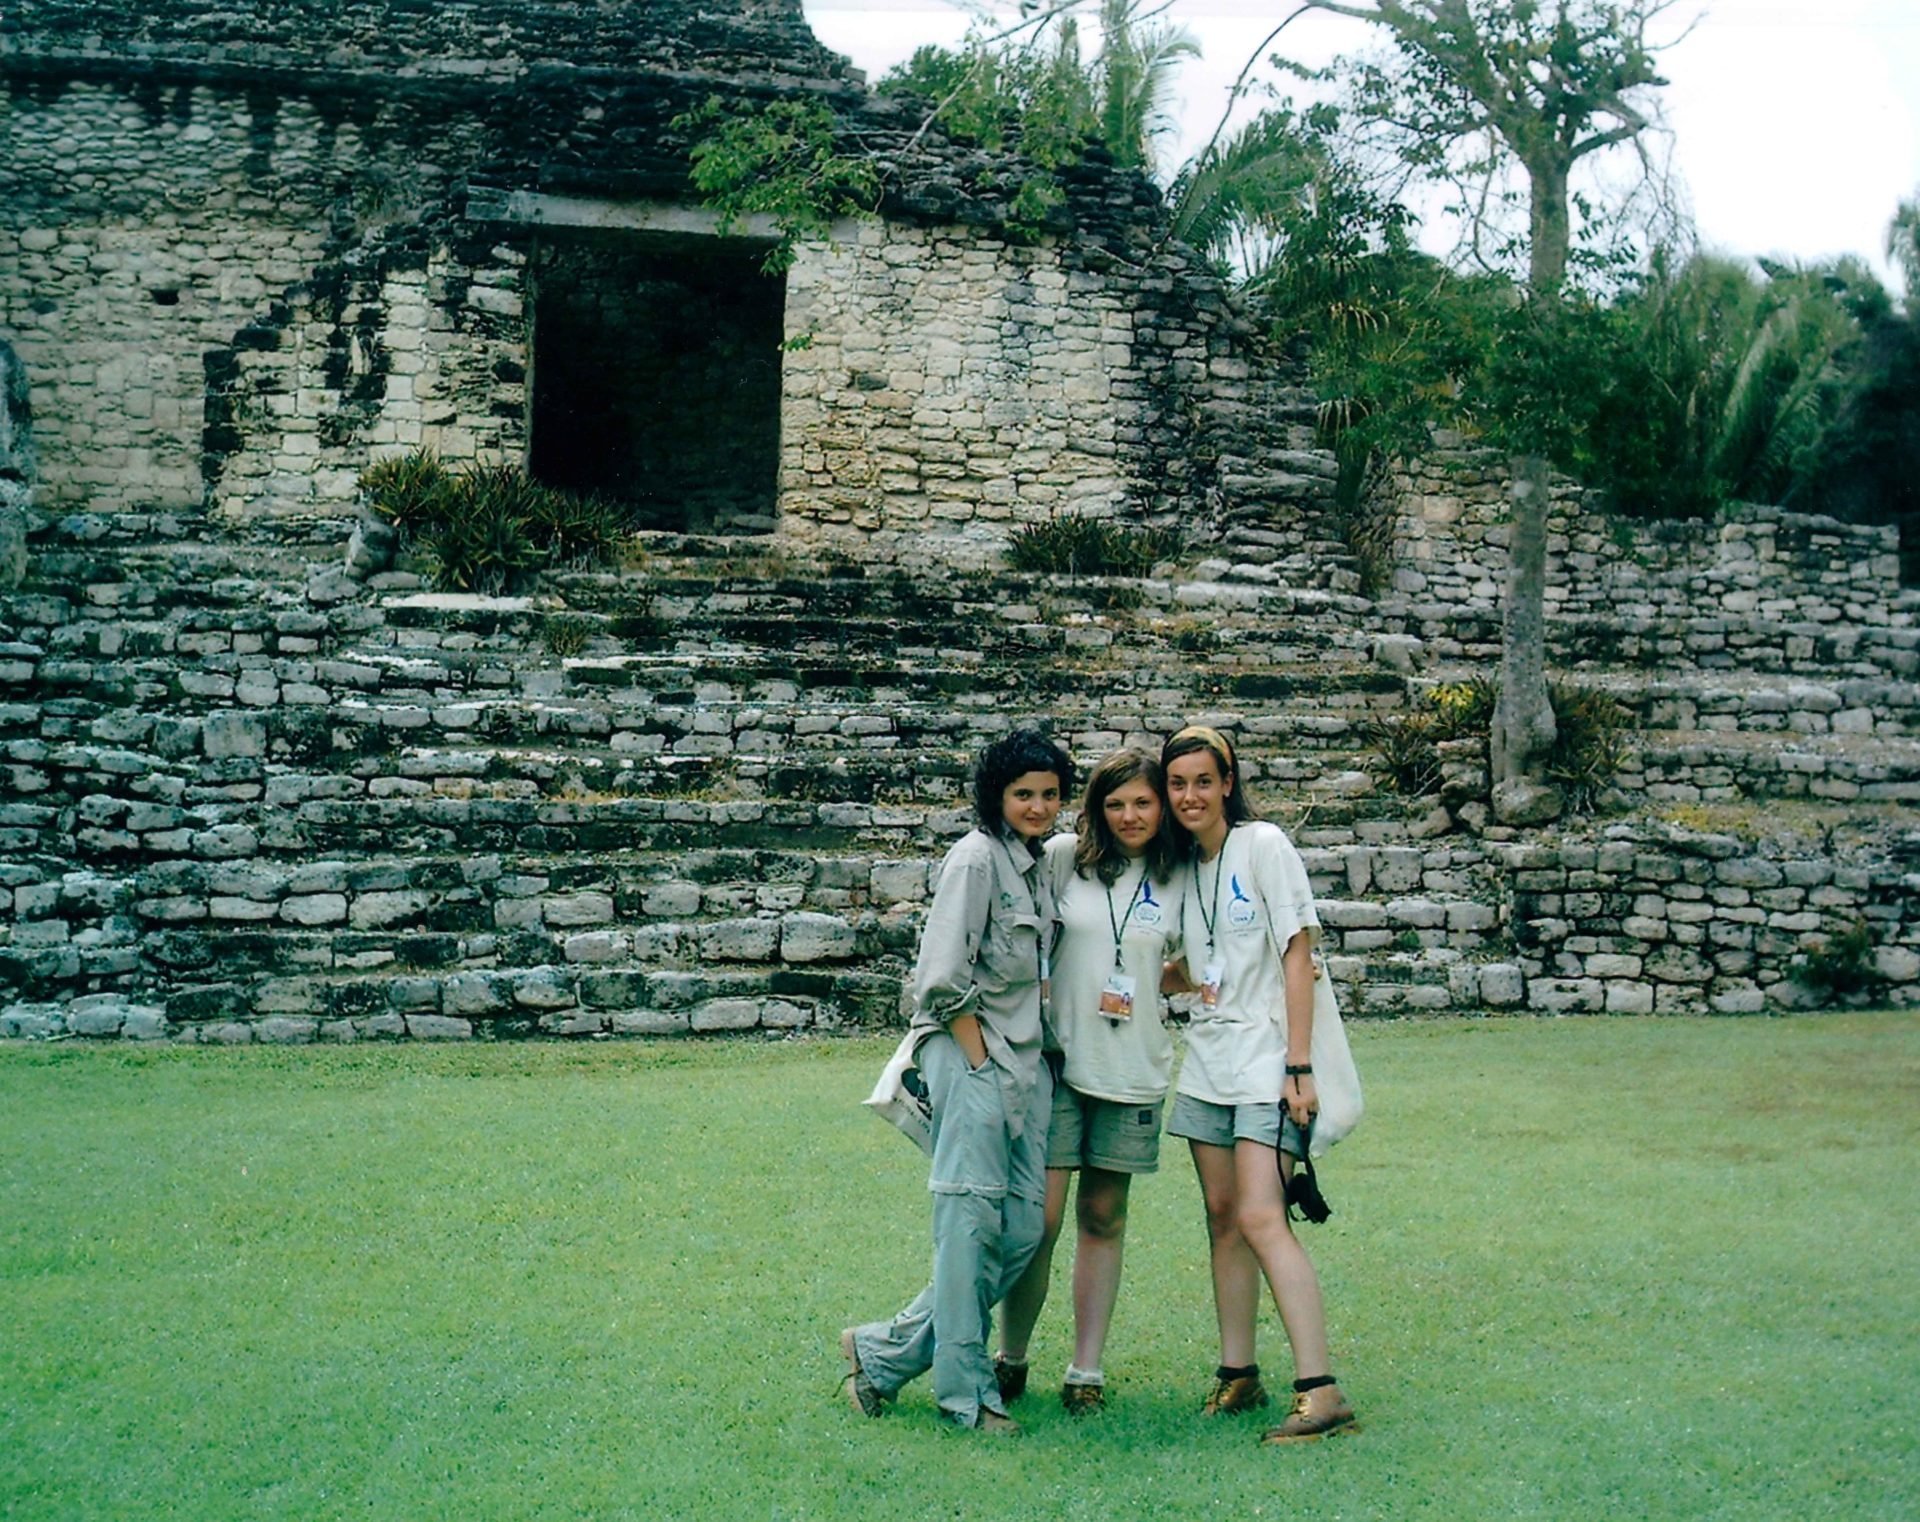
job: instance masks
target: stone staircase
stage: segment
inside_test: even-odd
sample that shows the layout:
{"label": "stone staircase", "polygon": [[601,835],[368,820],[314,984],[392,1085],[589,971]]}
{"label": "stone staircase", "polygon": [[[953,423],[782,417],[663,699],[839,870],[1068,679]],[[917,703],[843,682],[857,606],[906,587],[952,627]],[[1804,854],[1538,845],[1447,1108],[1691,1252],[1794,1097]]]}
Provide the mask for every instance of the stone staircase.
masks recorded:
{"label": "stone staircase", "polygon": [[[0,807],[0,885],[8,934],[0,953],[0,1033],[167,1034],[213,1040],[785,1030],[893,1020],[937,856],[963,829],[970,753],[1013,721],[1046,714],[1083,763],[1121,742],[1153,743],[1195,716],[1234,729],[1257,794],[1306,855],[1348,1010],[1358,1016],[1522,1005],[1528,974],[1511,925],[1512,867],[1503,833],[1443,833],[1431,800],[1403,800],[1376,785],[1364,725],[1408,706],[1444,668],[1411,669],[1406,618],[1329,584],[1295,584],[1269,562],[1208,563],[1167,582],[870,571],[742,550],[740,541],[651,535],[645,564],[628,572],[553,574],[527,597],[430,594],[404,571],[355,582],[338,570],[343,523],[224,534],[190,518],[72,517],[42,529],[24,587],[0,602],[0,706],[7,785]],[[1654,800],[1727,794],[1910,799],[1919,772],[1910,683],[1866,642],[1808,676],[1649,682],[1628,669],[1598,673],[1649,726],[1687,719],[1684,742],[1649,732],[1632,785]],[[1768,722],[1827,712],[1821,744],[1841,750],[1814,783]],[[1419,639],[1421,659],[1471,651],[1486,635],[1468,619]]]}

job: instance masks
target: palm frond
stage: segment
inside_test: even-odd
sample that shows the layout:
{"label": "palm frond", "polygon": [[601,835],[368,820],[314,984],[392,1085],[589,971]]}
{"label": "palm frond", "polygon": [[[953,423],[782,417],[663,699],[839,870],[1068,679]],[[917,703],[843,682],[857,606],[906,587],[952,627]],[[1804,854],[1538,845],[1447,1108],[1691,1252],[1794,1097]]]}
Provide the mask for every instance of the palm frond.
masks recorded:
{"label": "palm frond", "polygon": [[1286,210],[1297,210],[1309,199],[1315,178],[1324,166],[1324,154],[1298,132],[1290,114],[1266,112],[1184,168],[1171,190],[1173,234],[1209,253],[1224,253],[1232,239],[1275,230]]}

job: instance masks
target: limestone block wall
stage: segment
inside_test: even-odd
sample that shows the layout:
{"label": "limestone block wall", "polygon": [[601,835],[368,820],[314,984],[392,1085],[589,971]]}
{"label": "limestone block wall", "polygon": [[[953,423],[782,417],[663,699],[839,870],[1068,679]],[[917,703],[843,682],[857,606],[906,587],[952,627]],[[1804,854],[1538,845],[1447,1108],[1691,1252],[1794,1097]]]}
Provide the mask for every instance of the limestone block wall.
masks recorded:
{"label": "limestone block wall", "polygon": [[786,532],[804,542],[869,540],[878,551],[979,562],[996,552],[1009,525],[1059,512],[1114,513],[1130,496],[1119,447],[1116,391],[1124,403],[1133,357],[1132,319],[1118,292],[1068,273],[1055,249],[1016,249],[964,229],[900,227],[871,223],[848,244],[810,247],[789,276],[788,335],[807,346],[790,355],[783,384],[781,503]]}
{"label": "limestone block wall", "polygon": [[20,353],[34,385],[43,505],[173,509],[200,504],[206,428],[204,355],[233,345],[235,335],[307,277],[328,243],[327,202],[361,150],[353,124],[326,119],[310,103],[263,103],[238,92],[186,88],[146,98],[125,89],[76,81],[44,96],[19,91],[0,99],[0,326]]}
{"label": "limestone block wall", "polygon": [[[1698,628],[1708,619],[1757,619],[1776,624],[1885,627],[1893,622],[1900,594],[1897,531],[1752,505],[1717,523],[1643,521],[1612,516],[1599,497],[1560,477],[1554,484],[1550,522],[1548,610],[1557,619],[1633,620]],[[1393,589],[1417,605],[1497,611],[1507,569],[1507,466],[1494,452],[1442,446],[1420,462],[1395,470],[1381,484],[1397,516],[1398,553]],[[1710,643],[1695,653],[1712,655]]]}
{"label": "limestone block wall", "polygon": [[525,462],[527,452],[525,250],[509,238],[362,249],[332,263],[242,331],[233,346],[209,359],[222,367],[208,392],[217,425],[212,439],[231,453],[208,453],[207,505],[230,518],[342,513],[356,501],[358,475],[371,457],[425,447],[452,463]]}
{"label": "limestone block wall", "polygon": [[[172,512],[204,505],[232,517],[343,512],[370,456],[425,445],[453,462],[527,459],[532,323],[527,267],[540,228],[507,220],[467,220],[454,169],[483,157],[484,123],[431,127],[412,109],[181,83],[159,94],[74,80],[44,94],[17,93],[4,108],[13,153],[1,168],[0,330],[12,335],[37,391],[43,507]],[[781,374],[779,516],[802,545],[847,544],[873,559],[988,561],[1012,524],[1064,511],[1205,518],[1219,495],[1207,414],[1244,400],[1256,375],[1244,330],[1175,249],[1149,271],[1095,271],[1072,244],[1014,247],[990,230],[892,219],[859,225],[844,241],[807,247],[789,277]]]}
{"label": "limestone block wall", "polygon": [[1173,291],[1187,276],[1183,255],[1173,250],[1147,277],[1091,267],[1071,245],[1018,246],[980,228],[889,222],[862,223],[845,241],[809,246],[789,275],[780,480],[781,531],[799,543],[856,549],[864,557],[910,563],[991,564],[1014,527],[1065,514],[1171,519],[1204,528],[1216,503],[1219,442],[1205,433],[1205,412],[1243,397],[1256,370],[1244,328]]}
{"label": "limestone block wall", "polygon": [[1859,925],[1866,926],[1873,949],[1862,970],[1872,979],[1875,1002],[1907,1005],[1920,999],[1920,939],[1913,920],[1920,884],[1893,859],[1850,859],[1826,842],[1752,842],[1727,834],[1620,826],[1596,842],[1539,843],[1507,848],[1512,926],[1526,980],[1526,1007],[1542,1013],[1743,1014],[1806,1006],[1810,997],[1793,974],[1802,958]]}
{"label": "limestone block wall", "polygon": [[822,47],[808,29],[799,0],[705,0],[697,5],[668,0],[462,0],[457,4],[420,4],[402,0],[233,0],[211,7],[194,0],[149,0],[135,8],[117,0],[11,0],[0,48],[108,59],[168,58],[202,65],[329,71],[377,69],[395,78],[445,77],[512,81],[544,66],[633,70],[642,67],[727,75],[773,72],[805,80],[843,78],[849,71],[846,61]]}

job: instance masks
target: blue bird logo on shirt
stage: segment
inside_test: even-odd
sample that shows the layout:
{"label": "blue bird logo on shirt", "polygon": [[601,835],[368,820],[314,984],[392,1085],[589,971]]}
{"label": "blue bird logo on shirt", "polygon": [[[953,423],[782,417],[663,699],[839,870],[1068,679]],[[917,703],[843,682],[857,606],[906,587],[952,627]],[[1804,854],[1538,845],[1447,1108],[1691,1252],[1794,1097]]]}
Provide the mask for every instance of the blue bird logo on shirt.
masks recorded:
{"label": "blue bird logo on shirt", "polygon": [[1228,907],[1228,920],[1231,925],[1242,928],[1255,924],[1257,917],[1257,910],[1253,901],[1244,891],[1236,873],[1230,876],[1230,887],[1231,897]]}

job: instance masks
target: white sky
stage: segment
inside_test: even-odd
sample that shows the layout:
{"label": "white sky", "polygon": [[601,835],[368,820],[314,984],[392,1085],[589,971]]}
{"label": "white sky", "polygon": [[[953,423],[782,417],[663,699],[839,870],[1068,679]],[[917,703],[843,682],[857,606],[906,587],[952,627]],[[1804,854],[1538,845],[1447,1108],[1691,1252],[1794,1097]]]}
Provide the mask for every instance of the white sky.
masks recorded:
{"label": "white sky", "polygon": [[[1689,16],[1700,14],[1699,25],[1662,60],[1671,87],[1661,92],[1675,140],[1674,161],[1686,185],[1702,241],[1727,253],[1810,259],[1847,252],[1866,258],[1888,280],[1883,234],[1899,202],[1920,192],[1920,0],[1683,0],[1665,36],[1678,36]],[[1259,41],[1293,8],[1286,0],[1173,0],[1167,17],[1198,37],[1204,57],[1186,63],[1179,77],[1181,132],[1175,162],[1209,138],[1233,80]],[[954,46],[966,32],[967,16],[946,0],[802,0],[816,36],[875,79],[925,41]],[[1291,25],[1280,41],[1291,57],[1312,65],[1371,45],[1371,28],[1316,13]]]}

